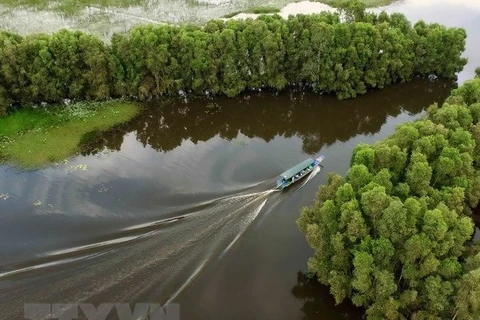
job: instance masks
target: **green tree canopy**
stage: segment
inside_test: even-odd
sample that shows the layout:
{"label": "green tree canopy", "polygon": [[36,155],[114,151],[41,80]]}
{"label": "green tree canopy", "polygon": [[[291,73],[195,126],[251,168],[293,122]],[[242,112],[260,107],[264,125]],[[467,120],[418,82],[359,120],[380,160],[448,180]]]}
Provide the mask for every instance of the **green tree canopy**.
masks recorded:
{"label": "green tree canopy", "polygon": [[478,156],[480,149],[479,109],[480,79],[476,78],[457,88],[442,106],[433,105],[424,119],[399,126],[393,135],[373,145],[359,144],[354,150],[346,179],[331,173],[327,184],[321,187],[314,205],[303,209],[298,224],[315,252],[308,262],[309,269],[316,274],[319,281],[329,286],[337,304],[349,298],[355,305],[365,307],[368,319],[457,319],[465,320],[478,319],[480,315],[480,255],[473,249],[471,240],[474,230],[470,208],[478,205],[480,198],[480,162]]}
{"label": "green tree canopy", "polygon": [[[282,89],[288,86],[298,86],[311,89],[316,92],[336,95],[340,99],[353,98],[370,90],[398,82],[408,81],[415,75],[453,77],[467,62],[460,56],[465,47],[465,30],[420,22],[413,26],[402,14],[366,13],[362,4],[357,1],[347,1],[341,4],[341,14],[326,13],[294,16],[284,19],[277,15],[260,17],[256,19],[222,21],[213,19],[203,26],[189,25],[146,25],[134,27],[127,34],[115,34],[107,45],[94,36],[78,31],[62,30],[51,35],[40,34],[23,37],[8,32],[0,32],[0,115],[4,115],[11,104],[23,106],[43,102],[58,102],[64,99],[80,99],[103,100],[113,97],[126,97],[143,100],[164,96],[193,95],[224,95],[233,97],[246,90]],[[462,116],[447,111],[437,117],[452,117],[451,125],[467,120]],[[479,97],[465,95],[466,104]],[[462,90],[476,92],[473,88],[466,87]]]}

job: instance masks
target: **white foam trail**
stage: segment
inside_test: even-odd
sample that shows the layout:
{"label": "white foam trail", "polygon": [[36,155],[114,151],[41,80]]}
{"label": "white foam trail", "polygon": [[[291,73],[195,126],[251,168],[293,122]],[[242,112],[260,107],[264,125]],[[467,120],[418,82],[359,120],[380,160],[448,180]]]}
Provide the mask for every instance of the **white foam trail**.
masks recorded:
{"label": "white foam trail", "polygon": [[[50,257],[61,256],[74,253],[80,253],[92,249],[96,249],[129,242],[142,238],[150,236],[158,232],[158,230],[154,230],[142,234],[118,238],[81,246],[53,251],[46,253],[41,257]],[[0,278],[45,268],[74,262],[99,256],[107,252],[100,253],[96,253],[68,258],[57,258],[57,260],[30,266],[2,273],[0,273]],[[242,203],[241,207],[236,209],[231,213],[241,210],[251,203],[279,190],[273,189],[265,191],[241,195],[236,195],[214,200],[210,203],[221,202],[236,202],[239,200],[249,199],[246,203]],[[268,199],[265,199],[248,217],[243,223],[244,228],[223,251],[220,257],[224,255],[238,240],[245,231],[250,223],[254,221],[265,205]],[[125,231],[140,229],[161,224],[169,224],[183,219],[195,213],[188,214],[137,225],[122,229]],[[170,299],[167,303],[173,300],[189,283],[200,271],[206,263],[208,259],[206,259],[195,271],[187,281],[177,291]]]}
{"label": "white foam trail", "polygon": [[147,227],[156,226],[154,225],[169,224],[175,222],[176,222],[181,219],[188,217],[191,214],[185,214],[187,215],[183,215],[165,219],[155,221],[141,224],[135,225],[121,229],[124,231],[129,231],[138,229],[142,229]]}
{"label": "white foam trail", "polygon": [[221,254],[219,258],[220,260],[228,250],[233,246],[243,233],[243,231],[239,233],[233,240],[224,250]]}
{"label": "white foam trail", "polygon": [[[268,199],[265,199],[255,210],[248,221],[248,225],[255,220],[255,219],[261,211],[265,205]],[[236,242],[246,230],[248,228],[244,228],[232,241],[221,254],[219,258],[220,260],[224,255]]]}
{"label": "white foam trail", "polygon": [[[197,275],[203,268],[207,262],[208,260],[209,259],[205,259],[202,263],[192,274],[186,281],[172,296],[163,306],[167,305],[175,299],[185,288]],[[147,317],[149,313],[150,315],[154,313],[157,309],[154,310],[150,309],[147,314],[140,316],[137,320],[147,319],[145,318]]]}
{"label": "white foam trail", "polygon": [[0,273],[0,279],[9,276],[27,272],[40,269],[58,265],[63,264],[69,263],[90,258],[97,257],[104,254],[105,253],[96,253],[98,254],[93,254],[76,258],[65,259],[41,264],[10,271],[2,273]]}
{"label": "white foam trail", "polygon": [[273,188],[272,190],[262,191],[263,192],[258,192],[242,195],[227,196],[227,197],[219,199],[220,200],[238,200],[251,197],[258,196],[267,195],[275,191]]}
{"label": "white foam trail", "polygon": [[192,274],[186,281],[172,296],[165,304],[166,305],[173,301],[185,288],[197,275],[203,268],[207,262],[208,260],[209,259],[205,259],[202,263]]}
{"label": "white foam trail", "polygon": [[[192,274],[185,282],[167,301],[164,305],[167,305],[173,301],[192,281],[200,272],[204,267],[208,261],[207,257],[202,263]],[[268,199],[265,199],[253,212],[249,217],[249,218],[245,223],[247,227],[252,221],[254,221],[265,205]],[[262,196],[269,194],[277,190],[267,190],[267,191],[249,194],[247,195],[228,197],[230,200],[231,198],[238,199],[242,199],[246,197],[251,197],[256,195],[260,198]],[[230,249],[241,236],[247,228],[245,227],[242,232],[239,233],[221,254],[220,258]]]}
{"label": "white foam trail", "polygon": [[[100,242],[87,245],[64,249],[59,250],[50,252],[41,256],[51,257],[59,255],[62,255],[79,252],[91,249],[96,249],[107,246],[124,243],[128,242],[154,234],[157,231],[151,231],[147,233],[134,236],[129,236]],[[147,223],[140,224],[129,227],[123,229],[123,231],[128,231],[141,229],[157,225],[174,223],[193,214],[187,214],[179,216],[155,221]],[[221,199],[212,201],[212,202],[224,200],[239,200],[256,196],[260,197],[267,195],[277,190],[267,190],[267,191],[252,193],[244,195],[231,196]]]}
{"label": "white foam trail", "polygon": [[[207,257],[202,263],[192,274],[186,281],[171,297],[165,304],[166,305],[172,302],[190,283],[198,274],[203,268],[209,259]],[[232,196],[225,199],[242,199],[247,197],[258,196],[258,198],[267,195],[277,190],[267,190],[267,191],[238,196]],[[254,221],[265,205],[268,199],[265,199],[253,212],[249,217],[249,218],[245,223],[247,227],[252,221]],[[247,228],[245,227],[242,232],[239,233],[221,254],[220,258],[230,249],[241,236]]]}
{"label": "white foam trail", "polygon": [[131,241],[140,237],[144,235],[140,235],[138,236],[131,236],[119,238],[87,245],[59,250],[50,252],[42,256],[46,256],[50,257],[53,256],[67,254],[82,251],[95,248],[98,248],[110,245],[123,243]]}
{"label": "white foam trail", "polygon": [[[122,231],[129,231],[151,227],[156,225],[169,224],[188,217],[195,213],[191,213],[187,214],[173,217],[154,221],[135,225],[128,227],[122,229]],[[204,201],[197,204],[197,206],[202,205],[211,204],[219,201],[228,200],[238,200],[251,197],[256,196],[266,195],[272,192],[281,191],[276,189],[272,189],[270,190],[242,195],[233,195],[208,201]]]}
{"label": "white foam trail", "polygon": [[317,166],[309,175],[305,181],[297,191],[304,187],[310,180],[318,174],[321,170],[320,166]]}

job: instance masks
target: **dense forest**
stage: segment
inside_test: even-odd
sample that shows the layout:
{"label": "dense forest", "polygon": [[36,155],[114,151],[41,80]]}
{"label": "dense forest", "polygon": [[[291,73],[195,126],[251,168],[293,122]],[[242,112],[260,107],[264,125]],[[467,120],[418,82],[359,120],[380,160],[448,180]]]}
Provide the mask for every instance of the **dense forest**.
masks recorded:
{"label": "dense forest", "polygon": [[176,26],[166,25],[148,25],[136,27],[126,34],[115,34],[107,45],[95,36],[76,31],[63,30],[50,35],[40,34],[22,37],[8,32],[0,32],[0,115],[5,115],[9,106],[26,106],[43,102],[50,103],[64,100],[103,100],[115,97],[124,97],[141,100],[167,95],[172,96],[182,94],[235,96],[245,90],[282,89],[288,86],[301,86],[320,93],[335,94],[341,99],[354,97],[374,88],[382,88],[392,83],[406,81],[417,75],[433,75],[452,78],[467,63],[460,55],[465,50],[465,30],[420,22],[413,26],[402,14],[367,13],[361,5],[357,4],[342,9],[342,14],[299,15],[285,20],[278,16],[262,16],[255,20],[213,20],[203,26],[189,25]]}
{"label": "dense forest", "polygon": [[444,319],[469,320],[480,319],[480,258],[479,247],[471,241],[474,229],[470,211],[480,203],[480,77],[476,77],[454,91],[442,106],[432,105],[424,119],[399,126],[391,137],[372,145],[360,145],[355,148],[346,178],[333,173],[329,177],[328,184],[321,187],[314,205],[303,210],[298,223],[315,252],[309,263],[309,268],[323,284],[329,285],[337,303],[349,298],[355,305],[365,307],[369,319]]}

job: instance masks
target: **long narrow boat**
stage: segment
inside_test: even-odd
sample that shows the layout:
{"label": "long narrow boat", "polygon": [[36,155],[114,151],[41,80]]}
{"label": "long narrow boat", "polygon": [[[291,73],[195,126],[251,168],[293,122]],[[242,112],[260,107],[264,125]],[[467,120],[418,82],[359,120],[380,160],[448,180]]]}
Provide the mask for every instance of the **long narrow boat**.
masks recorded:
{"label": "long narrow boat", "polygon": [[276,184],[276,189],[282,190],[305,177],[311,172],[318,166],[322,166],[319,164],[326,158],[322,155],[315,159],[311,158],[307,159],[284,172],[280,176]]}

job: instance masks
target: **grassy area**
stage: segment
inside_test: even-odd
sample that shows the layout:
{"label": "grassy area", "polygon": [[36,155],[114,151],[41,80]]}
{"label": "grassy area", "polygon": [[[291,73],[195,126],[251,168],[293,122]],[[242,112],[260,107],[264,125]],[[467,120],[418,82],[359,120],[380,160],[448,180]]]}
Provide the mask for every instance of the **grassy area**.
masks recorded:
{"label": "grassy area", "polygon": [[79,103],[66,107],[56,107],[22,110],[0,119],[0,163],[11,163],[22,168],[33,169],[66,159],[80,151],[83,144],[97,135],[91,133],[99,133],[110,129],[133,118],[140,110],[140,106],[126,102],[115,101],[102,103]]}
{"label": "grassy area", "polygon": [[[359,0],[364,3],[366,7],[370,8],[372,7],[376,7],[388,5],[398,0]],[[334,7],[340,6],[338,5],[344,1],[342,0],[313,0],[316,1],[321,2],[331,6]]]}
{"label": "grassy area", "polygon": [[280,8],[275,6],[257,6],[259,7],[255,7],[245,10],[241,11],[237,11],[227,14],[222,17],[226,18],[231,18],[241,13],[263,14],[277,13],[280,12]]}

